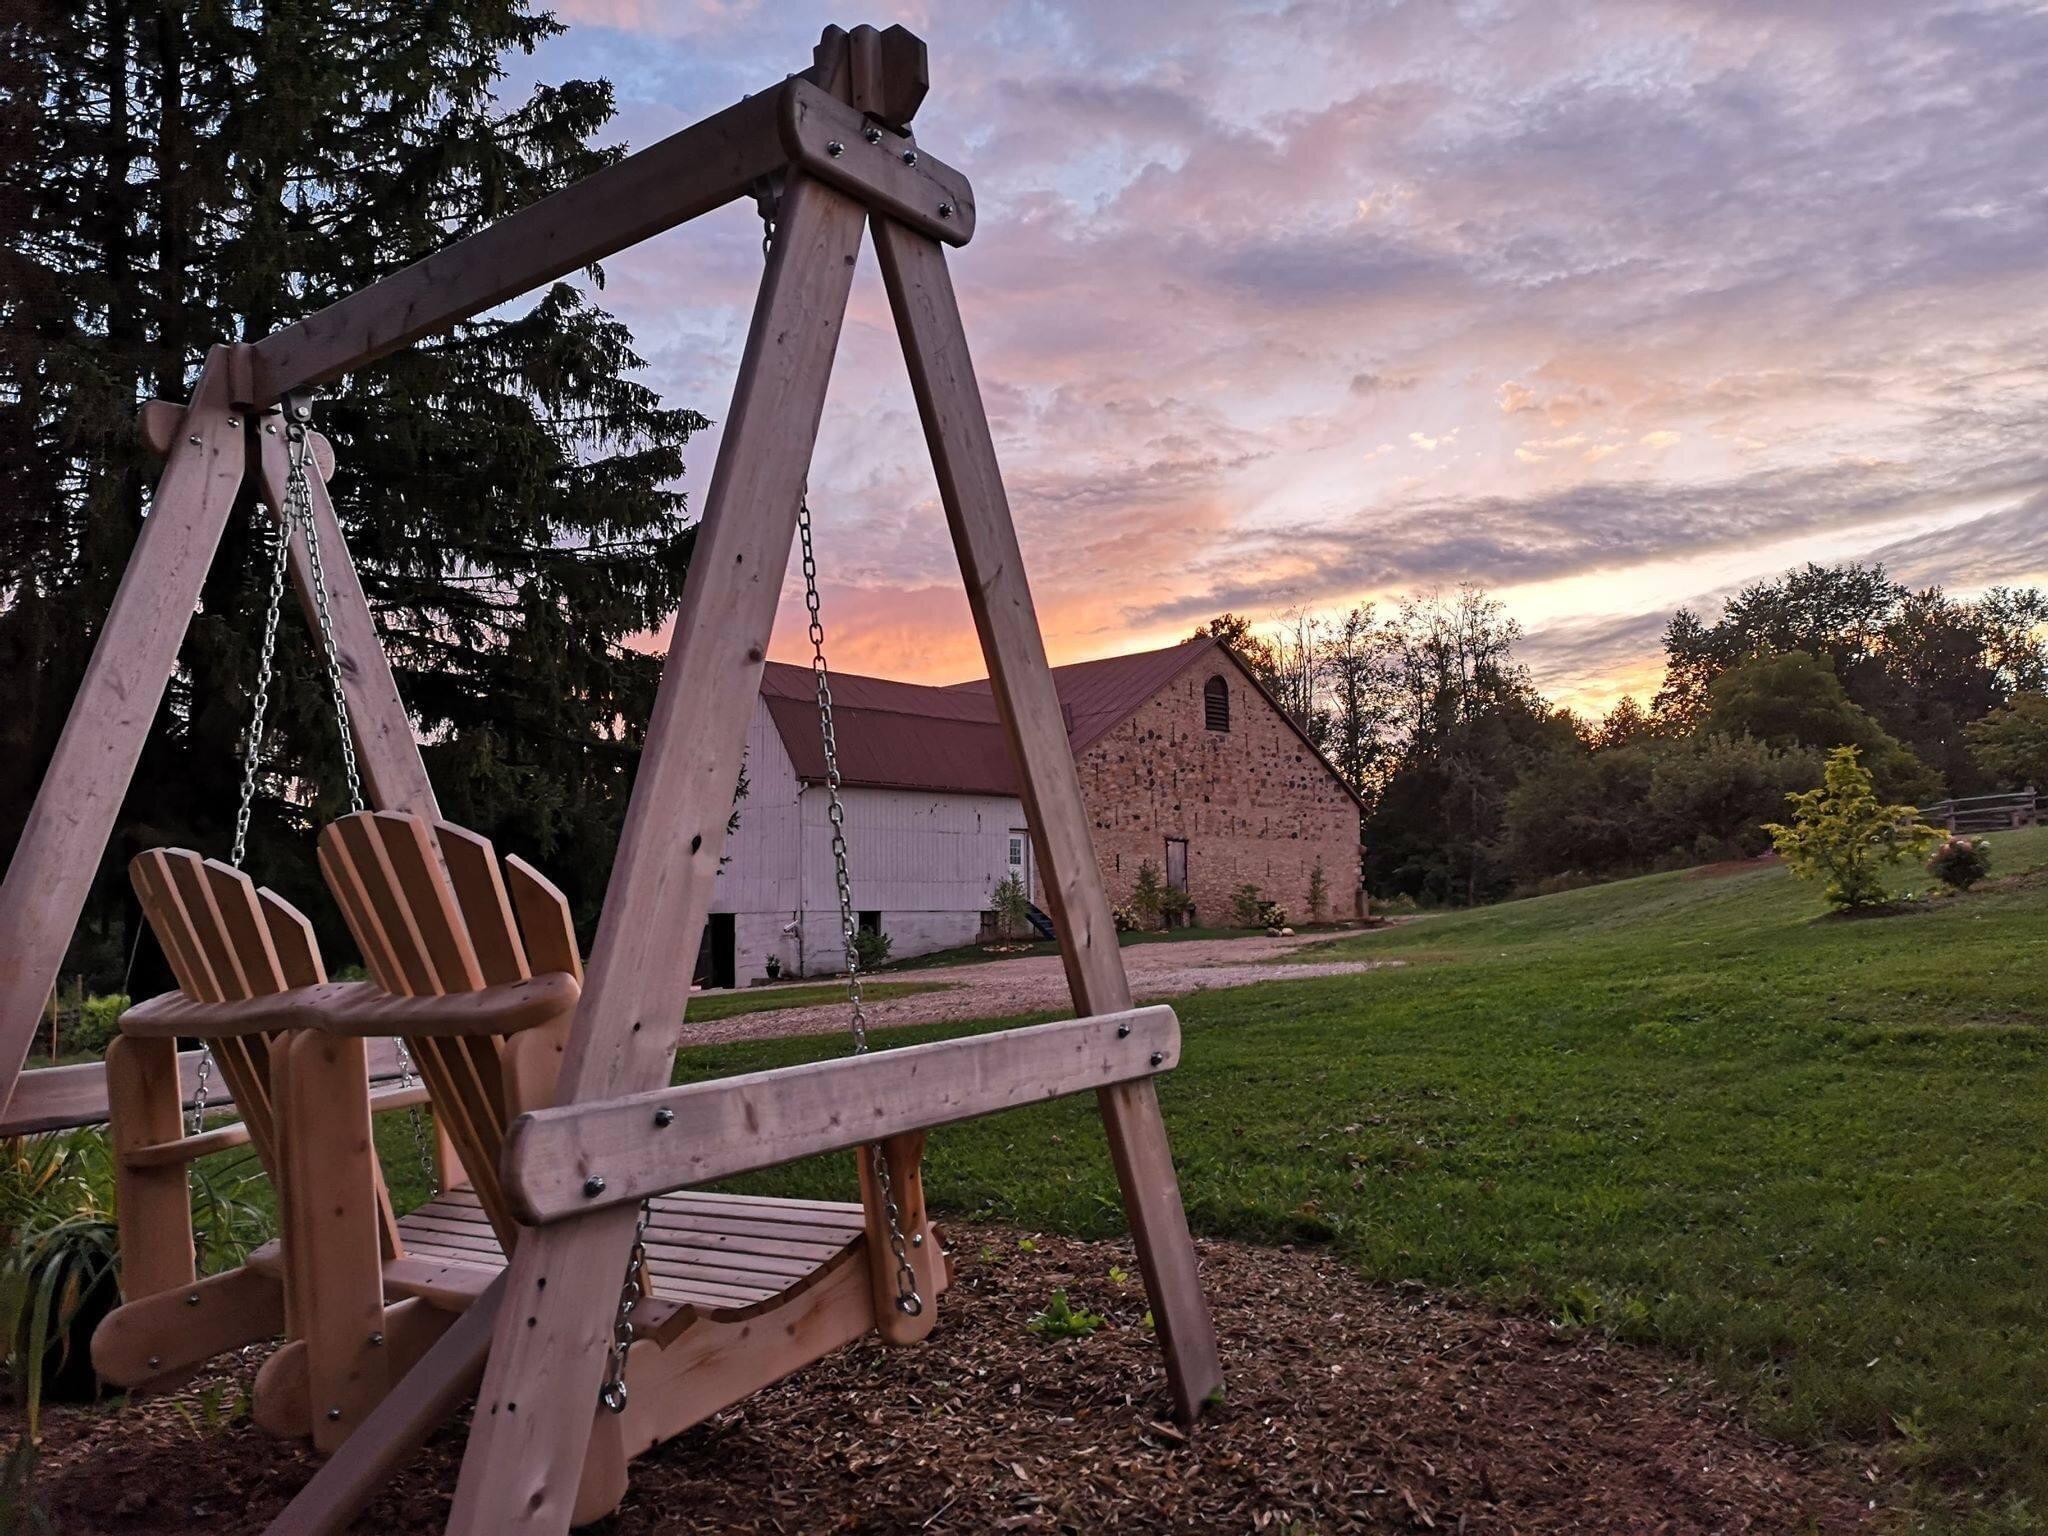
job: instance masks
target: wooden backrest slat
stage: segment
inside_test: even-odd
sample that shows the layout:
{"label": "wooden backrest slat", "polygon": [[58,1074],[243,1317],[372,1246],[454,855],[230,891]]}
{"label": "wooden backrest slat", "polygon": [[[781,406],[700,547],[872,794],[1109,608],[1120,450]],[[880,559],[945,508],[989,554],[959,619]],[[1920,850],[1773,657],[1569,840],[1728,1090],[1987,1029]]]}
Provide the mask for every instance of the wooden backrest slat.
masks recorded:
{"label": "wooden backrest slat", "polygon": [[516,854],[504,858],[505,881],[524,933],[525,950],[532,972],[564,971],[583,981],[583,969],[569,902],[560,889]]}
{"label": "wooden backrest slat", "polygon": [[288,988],[320,984],[328,980],[310,920],[268,887],[258,889],[257,895],[262,915],[283,980]]}
{"label": "wooden backrest slat", "polygon": [[275,1121],[269,1091],[269,1035],[229,1037],[213,1042],[215,1064],[234,1099],[236,1113],[249,1130],[251,1143],[275,1188],[284,1187],[276,1153]]}
{"label": "wooden backrest slat", "polygon": [[491,985],[523,979],[531,974],[498,861],[489,842],[474,832],[444,821],[435,823],[434,830],[446,869],[460,905],[461,917],[485,981]]}
{"label": "wooden backrest slat", "polygon": [[251,996],[269,995],[285,990],[286,984],[252,880],[245,874],[218,860],[206,859],[200,865],[230,953],[235,957]]}
{"label": "wooden backrest slat", "polygon": [[485,983],[477,956],[468,936],[456,895],[422,818],[398,813],[373,813],[367,818],[385,857],[396,900],[410,918],[432,977],[432,986],[420,990],[448,993],[481,989]]}
{"label": "wooden backrest slat", "polygon": [[165,866],[183,902],[195,943],[205,953],[225,1001],[239,1001],[252,995],[250,983],[226,931],[200,856],[188,850],[166,850]]}
{"label": "wooden backrest slat", "polygon": [[[331,824],[321,835],[321,846],[343,873],[355,900],[341,900],[361,949],[378,952],[383,962],[378,979],[384,989],[398,995],[430,994],[437,990],[419,933],[399,897],[381,842],[369,827],[367,815],[356,815]],[[361,931],[354,928],[355,920],[363,924]]]}
{"label": "wooden backrest slat", "polygon": [[383,991],[405,996],[406,990],[394,956],[384,941],[383,931],[373,918],[359,875],[339,839],[322,834],[318,844],[317,860],[324,879],[341,912],[372,979]]}
{"label": "wooden backrest slat", "polygon": [[141,905],[183,993],[205,1003],[221,1001],[224,995],[213,974],[210,962],[196,943],[184,902],[168,873],[166,849],[149,849],[130,863],[131,879]]}

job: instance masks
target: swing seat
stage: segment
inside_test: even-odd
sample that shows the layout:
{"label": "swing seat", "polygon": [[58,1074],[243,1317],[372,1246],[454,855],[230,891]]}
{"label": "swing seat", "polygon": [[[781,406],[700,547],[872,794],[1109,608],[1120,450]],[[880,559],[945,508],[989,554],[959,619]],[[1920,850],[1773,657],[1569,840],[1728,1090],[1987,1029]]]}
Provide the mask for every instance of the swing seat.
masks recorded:
{"label": "swing seat", "polygon": [[[320,1426],[327,1397],[315,1382],[352,1383],[366,1367],[382,1386],[491,1284],[526,1231],[499,1172],[507,1131],[520,1114],[550,1106],[570,1016],[527,1019],[521,989],[558,998],[580,984],[581,969],[566,899],[539,875],[468,830],[405,813],[361,812],[332,823],[320,837],[320,867],[364,958],[375,994],[290,1014],[316,1037],[357,1044],[374,1022],[402,1023],[411,1011],[443,1020],[497,993],[522,1030],[496,1036],[474,1028],[415,1034],[409,1040],[436,1115],[468,1171],[469,1187],[450,1189],[396,1221],[375,1281],[389,1318],[411,1303],[402,1340],[384,1326],[393,1348],[381,1356],[364,1349],[361,1307],[342,1302],[356,1329],[309,1329],[308,1350],[272,1371],[273,1391],[297,1397],[296,1373],[307,1376],[307,1409]],[[870,1330],[900,1344],[925,1335],[950,1274],[924,1209],[919,1167],[924,1136],[913,1132],[885,1143],[895,1198],[924,1306],[914,1317],[896,1306],[896,1273],[870,1151],[860,1156],[861,1202],[799,1201],[686,1191],[651,1199],[622,1413],[592,1408],[595,1427],[575,1510],[578,1524],[607,1514],[624,1494],[629,1459]],[[257,1268],[276,1266],[293,1246],[289,1229],[280,1247],[251,1258]],[[335,1423],[351,1428],[373,1397],[360,1393]],[[293,1139],[322,1131],[295,1122],[286,1134]],[[374,1243],[366,1228],[353,1238],[358,1251]],[[337,1305],[338,1283],[323,1300]]]}
{"label": "swing seat", "polygon": [[[107,1054],[110,1134],[114,1155],[122,1305],[101,1322],[91,1348],[99,1376],[124,1388],[169,1388],[214,1355],[289,1331],[281,1274],[251,1262],[198,1280],[189,1190],[189,1166],[215,1152],[249,1145],[284,1206],[279,1112],[289,1031],[299,1020],[280,1001],[331,993],[309,922],[291,905],[232,866],[180,848],[149,849],[130,862],[131,883],[177,983],[177,989],[125,1011]],[[207,1102],[240,1115],[236,1122],[189,1132],[176,1055],[181,1036],[208,1044],[220,1080]],[[378,1051],[354,1090],[371,1112],[419,1106],[426,1092],[402,1079],[394,1049]]]}

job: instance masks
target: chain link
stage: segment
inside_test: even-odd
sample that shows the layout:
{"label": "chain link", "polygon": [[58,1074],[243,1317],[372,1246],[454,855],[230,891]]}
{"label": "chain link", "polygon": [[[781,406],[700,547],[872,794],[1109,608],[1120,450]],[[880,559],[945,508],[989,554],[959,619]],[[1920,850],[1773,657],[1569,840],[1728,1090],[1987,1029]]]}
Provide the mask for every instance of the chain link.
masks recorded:
{"label": "chain link", "polygon": [[614,1414],[624,1413],[628,1400],[626,1377],[629,1350],[635,1335],[633,1315],[644,1294],[642,1281],[646,1262],[646,1238],[650,1217],[650,1202],[642,1201],[637,1218],[633,1244],[622,1286],[614,1327],[613,1340],[607,1354],[606,1373],[599,1395],[601,1405]]}

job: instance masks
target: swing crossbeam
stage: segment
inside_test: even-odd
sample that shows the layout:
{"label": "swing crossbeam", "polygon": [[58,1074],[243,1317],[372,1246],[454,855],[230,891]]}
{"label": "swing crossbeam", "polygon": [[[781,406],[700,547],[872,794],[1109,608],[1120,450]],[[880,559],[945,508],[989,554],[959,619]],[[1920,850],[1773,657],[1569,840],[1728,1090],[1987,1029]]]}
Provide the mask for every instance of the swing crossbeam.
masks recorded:
{"label": "swing crossbeam", "polygon": [[965,245],[975,230],[975,203],[968,178],[915,145],[907,131],[856,110],[800,75],[721,111],[251,345],[231,381],[237,404],[260,408],[353,370],[548,281],[567,275],[749,194],[768,179],[793,169],[833,185],[889,217],[951,246]]}
{"label": "swing crossbeam", "polygon": [[[105,1330],[146,1372],[174,1364],[148,1342],[189,1306],[202,1326],[178,1360],[284,1325],[268,1308],[281,1288],[298,1338],[267,1365],[269,1416],[339,1453],[270,1527],[292,1535],[339,1530],[390,1470],[473,1392],[477,1403],[448,1527],[453,1536],[551,1536],[616,1504],[630,1456],[865,1332],[915,1343],[934,1315],[901,1307],[891,1268],[914,1262],[925,1298],[945,1288],[917,1174],[925,1127],[1093,1089],[1154,1314],[1174,1410],[1191,1419],[1220,1384],[1220,1365],[1153,1078],[1179,1058],[1178,1026],[1169,1010],[1134,1008],[945,253],[974,234],[973,189],[907,132],[927,84],[923,44],[897,27],[827,30],[809,69],[260,341],[213,347],[187,405],[145,407],[145,435],[168,452],[158,491],[0,893],[0,1097],[4,1104],[244,481],[281,510],[291,471],[274,405],[744,195],[774,219],[774,237],[585,978],[559,1028],[509,1032],[491,978],[441,976],[450,931],[431,858],[413,858],[399,895],[350,911],[348,891],[376,885],[372,832],[397,859],[412,831],[369,814],[348,820],[349,847],[323,840],[322,866],[367,954],[426,946],[433,986],[382,973],[383,999],[337,989],[281,1002],[299,976],[237,1000],[223,1033],[270,1009],[289,1065],[275,1122],[292,1138],[280,1165],[291,1224],[280,1247],[226,1278],[193,1283],[186,1223],[125,1276],[134,1327]],[[684,1089],[668,1089],[690,959],[707,912],[858,252],[872,236],[1062,950],[1076,1020]],[[326,573],[290,527],[287,559],[308,616],[332,621],[333,654],[370,804],[410,816],[451,851],[423,762],[324,485],[331,458],[313,437],[301,526],[316,529]],[[395,1028],[424,1045],[437,1118],[459,1123],[480,1209],[473,1220],[455,1190],[409,1215],[422,1253],[397,1254],[362,1111],[365,1041]],[[722,1261],[663,1260],[740,1219],[699,1210],[723,1197],[658,1193],[809,1153],[860,1145],[861,1202],[813,1217],[786,1200],[746,1221],[761,1262],[808,1254],[821,1261],[770,1297],[728,1297]],[[180,1064],[171,1038],[233,989],[192,985],[158,1017],[133,1009],[121,1061],[143,1093],[116,1148],[152,1161],[179,1130]],[[643,1248],[656,1302],[688,1304],[629,1351],[647,1362],[622,1415],[595,1407],[625,1309],[620,1279]],[[482,1009],[507,1053],[496,1066],[459,1017]],[[530,969],[581,974],[570,930],[557,960]],[[232,1287],[262,1293],[264,1308],[233,1302]],[[165,1171],[129,1162],[136,1187]]]}
{"label": "swing crossbeam", "polygon": [[568,1103],[522,1115],[508,1130],[502,1168],[507,1193],[522,1222],[540,1225],[802,1158],[863,1146],[882,1139],[1163,1074],[1177,1066],[1180,1055],[1179,1023],[1169,1006],[1152,1006],[723,1078],[603,1101]]}

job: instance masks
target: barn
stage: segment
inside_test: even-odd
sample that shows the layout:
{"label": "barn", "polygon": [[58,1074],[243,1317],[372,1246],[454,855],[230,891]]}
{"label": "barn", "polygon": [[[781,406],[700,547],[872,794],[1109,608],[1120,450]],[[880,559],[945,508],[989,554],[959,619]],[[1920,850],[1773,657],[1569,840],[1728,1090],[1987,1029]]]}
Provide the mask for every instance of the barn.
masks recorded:
{"label": "barn", "polygon": [[[1174,647],[1053,669],[1093,829],[1095,851],[1112,903],[1127,899],[1145,861],[1192,899],[1198,923],[1229,923],[1234,892],[1247,883],[1306,920],[1315,867],[1321,865],[1325,917],[1361,914],[1359,801],[1227,646],[1207,636]],[[1039,899],[1030,834],[987,681],[939,687],[835,673],[832,687],[853,900],[861,925],[887,932],[897,959],[971,943],[989,931],[991,892],[1011,872]],[[783,975],[831,974],[842,965],[822,748],[811,669],[770,662],[747,734],[747,790],[728,838],[699,966],[700,981],[713,986],[745,985],[769,974],[771,956]]]}

